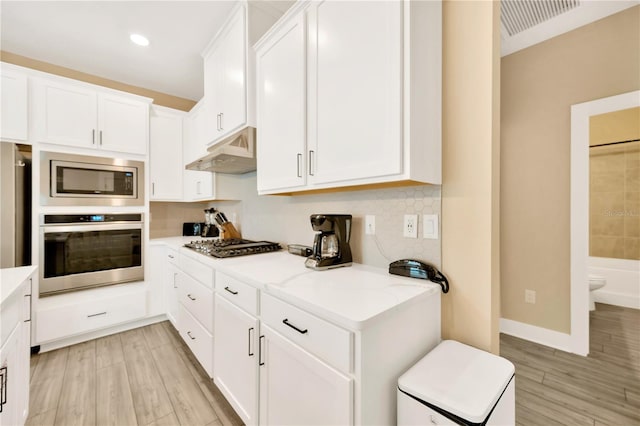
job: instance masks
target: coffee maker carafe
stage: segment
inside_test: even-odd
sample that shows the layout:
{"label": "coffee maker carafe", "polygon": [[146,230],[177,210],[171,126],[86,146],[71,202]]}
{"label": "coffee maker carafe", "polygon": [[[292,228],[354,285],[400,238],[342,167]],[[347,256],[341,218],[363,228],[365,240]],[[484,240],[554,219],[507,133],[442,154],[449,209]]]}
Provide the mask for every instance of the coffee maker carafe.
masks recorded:
{"label": "coffee maker carafe", "polygon": [[307,258],[305,262],[305,266],[312,269],[321,270],[345,266],[350,266],[352,263],[352,256],[349,243],[352,219],[352,215],[320,214],[313,214],[310,219],[313,230],[317,232],[314,239],[313,250],[312,255]]}

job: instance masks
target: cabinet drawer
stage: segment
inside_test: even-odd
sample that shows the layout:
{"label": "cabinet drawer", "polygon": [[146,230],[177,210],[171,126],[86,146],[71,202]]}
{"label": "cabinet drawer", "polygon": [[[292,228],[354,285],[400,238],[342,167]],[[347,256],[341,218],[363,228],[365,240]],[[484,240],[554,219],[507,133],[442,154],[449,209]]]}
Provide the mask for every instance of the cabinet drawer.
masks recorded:
{"label": "cabinet drawer", "polygon": [[263,293],[261,297],[261,320],[287,338],[344,372],[352,372],[352,361],[353,357],[352,352],[353,340],[352,333],[267,294]]}
{"label": "cabinet drawer", "polygon": [[[140,318],[146,316],[146,287],[141,287],[135,291],[109,296],[103,298],[95,297],[79,303],[58,306],[38,311],[36,333],[38,343],[50,341],[97,329],[104,328]],[[65,297],[62,295],[50,297]]]}
{"label": "cabinet drawer", "polygon": [[181,270],[209,288],[213,290],[214,276],[214,270],[210,267],[191,258],[187,255],[182,255],[180,259],[181,264],[180,265]]}
{"label": "cabinet drawer", "polygon": [[178,251],[171,248],[167,247],[167,261],[172,264],[179,266],[179,255]]}
{"label": "cabinet drawer", "polygon": [[179,320],[178,321],[180,334],[211,379],[213,376],[213,336],[182,306],[180,306]]}
{"label": "cabinet drawer", "polygon": [[213,291],[207,288],[183,272],[179,274],[179,282],[178,289],[180,303],[211,333],[213,329]]}
{"label": "cabinet drawer", "polygon": [[216,271],[216,292],[239,307],[251,314],[257,316],[258,306],[258,290],[255,288],[223,273]]}

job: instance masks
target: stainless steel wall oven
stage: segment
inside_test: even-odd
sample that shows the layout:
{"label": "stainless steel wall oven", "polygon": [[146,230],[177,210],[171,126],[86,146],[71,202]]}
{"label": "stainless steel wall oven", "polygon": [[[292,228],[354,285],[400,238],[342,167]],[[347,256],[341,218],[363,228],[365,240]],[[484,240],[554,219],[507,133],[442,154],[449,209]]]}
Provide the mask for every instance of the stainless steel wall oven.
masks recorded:
{"label": "stainless steel wall oven", "polygon": [[144,206],[144,163],[139,161],[77,155],[53,152],[41,152],[41,162],[40,171],[41,205],[90,206],[100,205],[105,206]]}
{"label": "stainless steel wall oven", "polygon": [[41,214],[40,229],[40,295],[43,296],[94,287],[133,281],[144,280],[143,249],[143,215],[140,213],[108,214]]}

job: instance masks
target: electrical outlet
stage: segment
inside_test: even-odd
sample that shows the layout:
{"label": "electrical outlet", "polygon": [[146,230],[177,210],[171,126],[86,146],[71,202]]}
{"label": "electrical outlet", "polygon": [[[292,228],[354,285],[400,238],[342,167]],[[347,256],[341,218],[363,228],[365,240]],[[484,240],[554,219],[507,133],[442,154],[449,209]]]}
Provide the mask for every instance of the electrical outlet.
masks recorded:
{"label": "electrical outlet", "polygon": [[418,219],[418,215],[410,214],[406,214],[408,215],[404,215],[404,219],[403,236],[409,238],[417,238]]}
{"label": "electrical outlet", "polygon": [[375,235],[375,215],[366,215],[365,218],[365,234],[370,235]]}
{"label": "electrical outlet", "polygon": [[525,303],[535,304],[536,302],[536,291],[527,289],[525,289]]}

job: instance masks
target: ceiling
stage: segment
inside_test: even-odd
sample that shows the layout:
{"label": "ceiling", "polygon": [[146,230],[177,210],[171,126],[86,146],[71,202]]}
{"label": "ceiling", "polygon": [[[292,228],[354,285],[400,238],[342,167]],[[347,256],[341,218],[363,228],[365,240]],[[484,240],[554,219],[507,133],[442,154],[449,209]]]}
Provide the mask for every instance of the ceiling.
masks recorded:
{"label": "ceiling", "polygon": [[[233,0],[194,1],[10,1],[2,0],[0,4],[1,48],[5,51],[120,82],[197,101],[203,96],[203,76],[201,52],[216,33],[235,4]],[[506,55],[640,3],[640,0],[629,1],[563,0],[502,0],[502,56]],[[131,32],[142,33],[150,39],[150,45],[145,48],[134,45],[128,40]],[[291,1],[277,1],[257,0],[251,4],[269,4],[283,12]]]}

